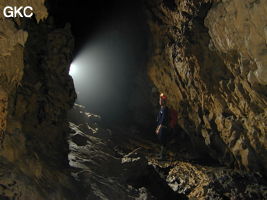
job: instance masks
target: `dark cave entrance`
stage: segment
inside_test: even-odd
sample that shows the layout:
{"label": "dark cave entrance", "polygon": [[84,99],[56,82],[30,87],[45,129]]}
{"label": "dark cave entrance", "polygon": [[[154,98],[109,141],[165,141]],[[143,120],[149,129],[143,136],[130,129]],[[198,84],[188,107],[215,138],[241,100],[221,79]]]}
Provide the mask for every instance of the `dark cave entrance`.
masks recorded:
{"label": "dark cave entrance", "polygon": [[[73,61],[70,72],[74,80],[75,87],[78,97],[76,103],[85,105],[89,112],[100,114],[107,123],[119,123],[123,124],[132,123],[133,118],[140,120],[138,116],[134,116],[136,111],[144,110],[143,114],[150,113],[150,106],[143,94],[148,95],[151,85],[144,89],[141,85],[147,85],[148,79],[146,75],[146,65],[149,49],[149,33],[145,18],[144,9],[143,5],[141,1],[124,1],[120,0],[108,1],[97,1],[93,3],[80,0],[74,1],[53,0],[46,2],[50,15],[54,17],[54,22],[58,26],[64,26],[68,21],[71,25],[75,41],[75,47],[73,57]],[[151,116],[147,116],[145,120],[148,121]],[[140,87],[140,94],[137,87]]]}

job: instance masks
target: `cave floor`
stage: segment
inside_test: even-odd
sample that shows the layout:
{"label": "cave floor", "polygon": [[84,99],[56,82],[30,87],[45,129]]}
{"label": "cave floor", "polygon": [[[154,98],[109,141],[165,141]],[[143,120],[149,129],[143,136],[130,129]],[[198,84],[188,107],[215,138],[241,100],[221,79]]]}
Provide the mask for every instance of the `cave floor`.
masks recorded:
{"label": "cave floor", "polygon": [[255,174],[227,168],[211,161],[202,157],[195,153],[186,141],[171,140],[168,146],[167,155],[165,160],[158,160],[157,156],[160,150],[160,145],[154,140],[144,139],[141,133],[134,129],[117,128],[113,130],[107,129],[101,127],[101,117],[93,114],[87,113],[82,106],[76,105],[70,113],[70,123],[71,133],[69,137],[69,163],[72,169],[72,175],[80,185],[81,191],[84,193],[85,199],[267,199],[267,191],[266,182]]}

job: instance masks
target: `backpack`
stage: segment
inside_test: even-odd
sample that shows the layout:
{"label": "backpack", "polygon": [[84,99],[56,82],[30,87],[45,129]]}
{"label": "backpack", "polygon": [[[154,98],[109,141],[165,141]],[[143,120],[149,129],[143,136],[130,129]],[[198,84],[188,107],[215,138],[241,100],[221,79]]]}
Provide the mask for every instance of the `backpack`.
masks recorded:
{"label": "backpack", "polygon": [[169,108],[168,113],[168,126],[173,129],[173,127],[174,129],[177,123],[178,114],[177,111],[171,108]]}

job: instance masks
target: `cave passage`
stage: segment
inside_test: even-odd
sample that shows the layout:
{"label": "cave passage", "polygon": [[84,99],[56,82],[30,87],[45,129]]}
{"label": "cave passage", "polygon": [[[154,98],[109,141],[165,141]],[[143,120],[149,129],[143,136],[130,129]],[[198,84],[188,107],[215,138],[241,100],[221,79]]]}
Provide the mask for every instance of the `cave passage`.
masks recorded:
{"label": "cave passage", "polygon": [[101,115],[108,122],[129,120],[128,104],[131,91],[134,87],[133,84],[139,69],[144,69],[147,56],[148,42],[147,29],[144,18],[142,3],[138,1],[125,1],[117,0],[108,2],[100,1],[88,5],[87,1],[64,2],[61,0],[50,2],[49,8],[52,10],[51,14],[55,17],[57,24],[64,25],[64,22],[70,22],[75,40],[74,58],[70,68],[70,74],[73,78],[77,95],[77,103],[87,106],[88,111]]}

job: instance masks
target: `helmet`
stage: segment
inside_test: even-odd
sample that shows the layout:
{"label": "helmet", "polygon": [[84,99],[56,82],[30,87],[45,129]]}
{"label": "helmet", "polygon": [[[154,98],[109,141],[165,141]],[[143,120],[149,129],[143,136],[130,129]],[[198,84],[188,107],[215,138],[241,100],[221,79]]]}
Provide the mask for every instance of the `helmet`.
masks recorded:
{"label": "helmet", "polygon": [[162,93],[161,92],[160,97],[162,100],[166,100],[167,98],[167,96]]}

